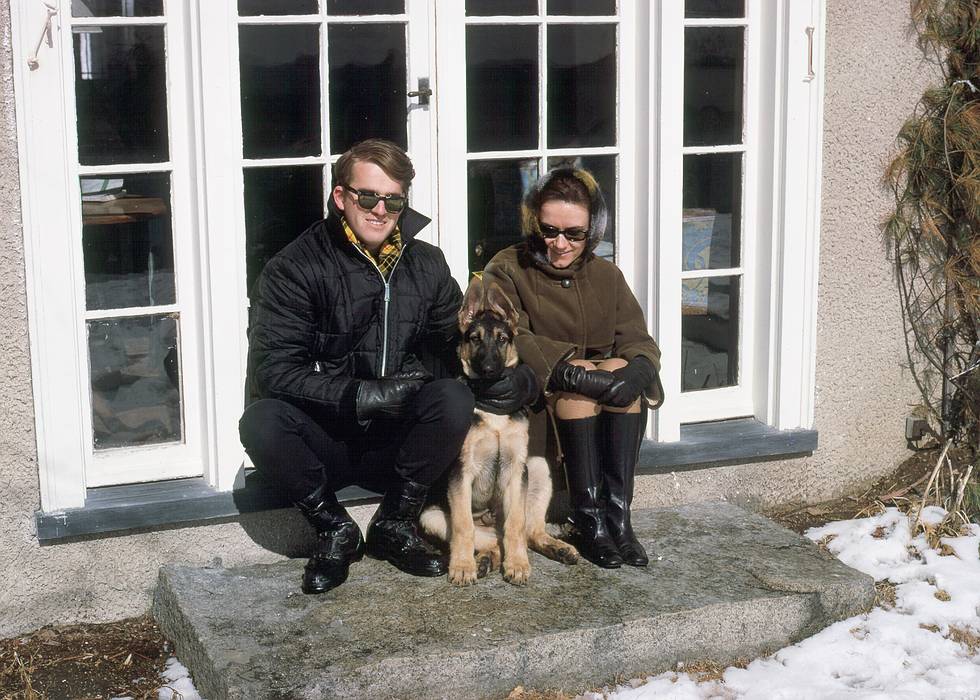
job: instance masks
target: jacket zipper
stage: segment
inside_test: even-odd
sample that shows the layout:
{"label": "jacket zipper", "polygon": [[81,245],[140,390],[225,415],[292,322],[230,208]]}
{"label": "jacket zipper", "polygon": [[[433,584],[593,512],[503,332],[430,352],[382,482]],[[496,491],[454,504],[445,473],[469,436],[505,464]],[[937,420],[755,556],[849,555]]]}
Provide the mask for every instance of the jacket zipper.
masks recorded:
{"label": "jacket zipper", "polygon": [[404,253],[404,244],[398,258],[393,266],[388,279],[386,280],[380,269],[372,258],[359,247],[355,245],[355,247],[361,255],[367,259],[378,273],[381,278],[384,285],[384,301],[381,363],[379,377],[384,377],[386,372],[387,358],[388,334],[388,316],[390,300],[390,281]]}

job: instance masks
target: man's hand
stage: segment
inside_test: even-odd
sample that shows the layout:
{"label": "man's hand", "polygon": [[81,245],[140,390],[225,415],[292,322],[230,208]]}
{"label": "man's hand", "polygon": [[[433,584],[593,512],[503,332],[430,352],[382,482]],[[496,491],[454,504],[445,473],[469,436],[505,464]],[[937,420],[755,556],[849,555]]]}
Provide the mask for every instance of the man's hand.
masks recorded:
{"label": "man's hand", "polygon": [[509,415],[518,411],[525,406],[534,402],[540,394],[540,389],[536,376],[531,368],[522,364],[513,369],[505,370],[500,379],[486,385],[481,385],[475,393],[477,407],[488,412],[500,415]]}
{"label": "man's hand", "polygon": [[555,392],[563,392],[579,394],[596,401],[609,390],[617,380],[613,373],[603,370],[587,370],[583,367],[566,362],[561,360],[553,369],[548,386],[549,390]]}
{"label": "man's hand", "polygon": [[651,362],[645,356],[637,356],[624,367],[614,370],[612,374],[616,380],[598,400],[600,404],[617,408],[626,408],[636,401],[656,377],[657,371]]}
{"label": "man's hand", "polygon": [[377,418],[400,418],[404,416],[410,401],[431,377],[426,371],[412,371],[403,373],[398,373],[386,378],[359,381],[355,399],[356,419],[361,422],[365,422]]}

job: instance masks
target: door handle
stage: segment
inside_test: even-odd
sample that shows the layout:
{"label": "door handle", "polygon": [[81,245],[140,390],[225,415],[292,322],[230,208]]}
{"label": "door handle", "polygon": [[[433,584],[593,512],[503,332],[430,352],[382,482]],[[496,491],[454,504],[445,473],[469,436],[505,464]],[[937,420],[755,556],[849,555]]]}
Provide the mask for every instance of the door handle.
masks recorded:
{"label": "door handle", "polygon": [[407,97],[419,97],[418,105],[429,105],[429,99],[434,92],[430,89],[430,82],[428,77],[420,77],[418,80],[418,90],[408,92]]}

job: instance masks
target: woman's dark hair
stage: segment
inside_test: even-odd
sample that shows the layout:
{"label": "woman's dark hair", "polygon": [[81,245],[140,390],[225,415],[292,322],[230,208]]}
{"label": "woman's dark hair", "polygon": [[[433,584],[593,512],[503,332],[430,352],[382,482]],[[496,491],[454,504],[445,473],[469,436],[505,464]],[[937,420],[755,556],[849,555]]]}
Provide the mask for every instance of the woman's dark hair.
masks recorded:
{"label": "woman's dark hair", "polygon": [[591,210],[592,199],[586,186],[580,178],[575,175],[574,171],[568,170],[563,172],[559,172],[549,179],[545,185],[535,195],[532,199],[531,205],[535,213],[539,215],[541,206],[548,201],[561,201],[579,205]]}

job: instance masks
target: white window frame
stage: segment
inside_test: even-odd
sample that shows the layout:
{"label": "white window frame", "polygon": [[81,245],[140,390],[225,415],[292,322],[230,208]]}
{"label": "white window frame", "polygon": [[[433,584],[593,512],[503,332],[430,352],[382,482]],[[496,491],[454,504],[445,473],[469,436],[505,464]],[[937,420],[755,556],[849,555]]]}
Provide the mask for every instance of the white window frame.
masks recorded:
{"label": "white window frame", "polygon": [[[651,142],[651,156],[646,177],[651,195],[647,205],[654,239],[646,258],[638,249],[638,287],[645,289],[648,318],[664,352],[663,382],[668,401],[654,414],[649,436],[661,442],[679,441],[681,424],[749,415],[780,430],[812,427],[815,385],[815,352],[822,124],[825,0],[746,0],[745,165],[743,172],[743,293],[740,302],[740,387],[681,393],[680,350],[681,171],[684,152],[708,150],[682,147],[683,70],[662,59],[683,54],[684,3],[662,2],[653,7],[647,20],[650,34],[650,105],[648,126]],[[686,20],[687,26],[714,22]]]}

